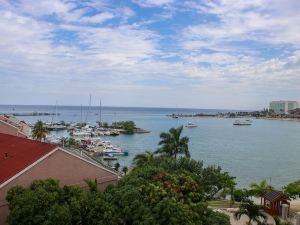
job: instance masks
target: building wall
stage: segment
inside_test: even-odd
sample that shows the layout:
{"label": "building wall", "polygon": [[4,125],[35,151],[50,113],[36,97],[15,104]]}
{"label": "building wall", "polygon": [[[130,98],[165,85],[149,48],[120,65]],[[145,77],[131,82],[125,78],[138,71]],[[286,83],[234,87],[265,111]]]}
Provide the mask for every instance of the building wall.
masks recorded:
{"label": "building wall", "polygon": [[18,128],[15,127],[5,122],[0,120],[0,133],[8,134],[10,135],[26,138],[28,137],[25,135],[20,132],[19,132]]}
{"label": "building wall", "polygon": [[48,157],[12,181],[2,188],[0,190],[0,225],[6,224],[5,220],[8,214],[8,207],[5,198],[7,191],[12,187],[17,185],[28,186],[32,183],[33,180],[40,179],[46,179],[50,177],[60,180],[60,185],[77,185],[83,188],[87,186],[83,179],[89,178],[92,179],[97,179],[99,188],[102,192],[109,184],[116,184],[118,180],[118,176],[112,173],[91,164],[71,155],[60,150],[58,150]]}
{"label": "building wall", "polygon": [[274,111],[275,113],[280,114],[288,114],[288,112],[299,107],[299,103],[295,101],[271,101],[270,104],[269,109]]}

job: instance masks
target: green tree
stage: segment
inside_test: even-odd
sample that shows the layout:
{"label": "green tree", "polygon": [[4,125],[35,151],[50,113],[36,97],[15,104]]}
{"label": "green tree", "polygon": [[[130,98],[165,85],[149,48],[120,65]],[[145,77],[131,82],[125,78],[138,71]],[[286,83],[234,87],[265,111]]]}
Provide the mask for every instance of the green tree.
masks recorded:
{"label": "green tree", "polygon": [[300,197],[300,180],[298,180],[294,182],[288,184],[287,186],[283,187],[284,194],[293,199],[297,199],[295,198]]}
{"label": "green tree", "polygon": [[40,119],[39,121],[36,122],[32,130],[32,137],[35,139],[40,141],[45,140],[46,137],[48,133],[48,129],[47,128]]}
{"label": "green tree", "polygon": [[204,168],[202,173],[200,177],[200,180],[202,184],[207,197],[209,200],[213,199],[218,196],[217,195],[221,193],[226,194],[231,193],[236,184],[235,181],[235,177],[230,176],[227,172],[223,172],[220,166],[209,166],[205,168]]}
{"label": "green tree", "polygon": [[239,202],[245,201],[249,196],[248,191],[245,189],[234,189],[233,192],[233,196],[232,196],[234,201]]}
{"label": "green tree", "polygon": [[155,152],[160,154],[165,155],[172,157],[177,158],[177,155],[182,154],[187,157],[189,158],[190,154],[188,146],[189,138],[185,136],[186,137],[181,137],[183,126],[181,126],[177,128],[171,128],[168,132],[164,132],[160,134],[160,140],[159,144],[161,147]]}
{"label": "green tree", "polygon": [[122,168],[122,172],[126,175],[128,171],[128,166],[127,168],[126,166]]}
{"label": "green tree", "polygon": [[98,184],[97,179],[93,180],[89,179],[86,179],[84,180],[87,185],[88,185],[90,192],[97,192],[98,190]]}
{"label": "green tree", "polygon": [[222,213],[216,212],[215,212],[212,211],[207,214],[207,217],[204,222],[204,225],[231,225],[229,216]]}
{"label": "green tree", "polygon": [[143,165],[151,163],[154,159],[155,155],[154,153],[150,151],[146,151],[145,153],[138,154],[134,157],[133,162],[136,166],[143,166]]}
{"label": "green tree", "polygon": [[205,212],[208,212],[207,205],[204,200],[203,192],[197,182],[190,177],[183,174],[172,174],[161,172],[159,168],[143,167],[137,169],[122,179],[125,179],[110,193],[111,201],[119,205],[118,216],[121,220],[121,224],[128,224],[137,225],[141,224],[150,225],[161,225],[166,224],[175,225],[179,224],[184,225],[190,225],[203,224],[206,215]]}
{"label": "green tree", "polygon": [[135,130],[136,126],[134,122],[135,121],[121,121],[119,122],[113,122],[112,125],[114,127],[121,128],[125,131],[122,133],[129,134],[133,134],[134,132],[134,128]]}
{"label": "green tree", "polygon": [[248,220],[247,225],[251,225],[253,221],[259,224],[264,221],[265,222],[267,218],[266,214],[260,211],[260,206],[254,204],[253,201],[249,200],[246,200],[241,203],[241,204],[238,211],[234,214],[235,219],[238,220],[244,215],[248,217],[249,218],[249,222]]}
{"label": "green tree", "polygon": [[114,166],[115,170],[118,171],[119,171],[120,167],[120,163],[116,162]]}
{"label": "green tree", "polygon": [[68,187],[69,186],[60,187],[58,181],[51,179],[34,181],[29,188],[25,188],[17,186],[12,188],[9,190],[6,198],[9,204],[10,213],[7,219],[9,225],[29,224],[34,225],[38,225],[42,224],[49,225],[64,225],[83,224],[96,225],[100,224],[117,225],[117,222],[115,206],[108,201],[103,193],[98,192],[95,188],[94,181],[90,181],[90,190],[84,190],[76,186]]}
{"label": "green tree", "polygon": [[251,190],[250,191],[255,195],[253,196],[260,197],[261,199],[261,206],[262,204],[262,199],[263,195],[272,190],[273,188],[272,186],[267,183],[266,179],[264,179],[259,183],[252,183],[250,184],[250,188]]}

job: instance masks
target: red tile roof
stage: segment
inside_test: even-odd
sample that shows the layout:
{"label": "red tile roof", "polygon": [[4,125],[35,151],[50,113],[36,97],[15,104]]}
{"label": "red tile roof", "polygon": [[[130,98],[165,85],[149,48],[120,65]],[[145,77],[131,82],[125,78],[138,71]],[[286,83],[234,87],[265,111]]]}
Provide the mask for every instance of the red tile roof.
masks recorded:
{"label": "red tile roof", "polygon": [[24,169],[29,166],[42,157],[48,153],[56,148],[56,145],[45,143],[28,139],[0,133],[0,185]]}

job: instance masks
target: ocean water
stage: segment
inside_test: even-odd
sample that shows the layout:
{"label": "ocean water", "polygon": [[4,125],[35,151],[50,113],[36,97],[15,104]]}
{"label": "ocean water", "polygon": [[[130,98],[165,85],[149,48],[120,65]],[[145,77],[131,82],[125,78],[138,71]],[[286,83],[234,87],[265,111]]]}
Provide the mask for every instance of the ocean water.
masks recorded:
{"label": "ocean water", "polygon": [[[173,127],[177,127],[192,122],[199,126],[195,128],[184,128],[184,134],[190,138],[189,146],[192,158],[199,160],[203,160],[206,165],[212,164],[219,165],[225,170],[237,178],[237,182],[240,187],[246,187],[252,182],[266,178],[270,183],[276,187],[281,187],[295,180],[300,179],[300,122],[275,120],[253,119],[253,126],[233,126],[234,119],[228,118],[182,118],[174,119],[166,116],[167,114],[178,113],[212,113],[228,111],[224,110],[183,109],[141,108],[102,107],[102,121],[113,122],[111,121],[134,120],[137,126],[151,131],[147,134],[121,135],[114,137],[104,137],[129,152],[129,157],[120,157],[119,161],[121,165],[126,165],[130,166],[135,155],[149,149],[153,151],[158,148],[159,134]],[[76,122],[87,121],[92,122],[99,121],[99,107],[92,107],[88,111],[88,107],[68,106],[57,106],[57,112],[61,114],[56,118],[52,116],[24,116],[19,118],[28,122],[32,123],[40,119],[45,122],[58,121],[63,120],[67,122]],[[0,113],[54,112],[55,106],[6,106],[2,105],[0,108]],[[65,133],[60,133],[57,135],[62,135]]]}

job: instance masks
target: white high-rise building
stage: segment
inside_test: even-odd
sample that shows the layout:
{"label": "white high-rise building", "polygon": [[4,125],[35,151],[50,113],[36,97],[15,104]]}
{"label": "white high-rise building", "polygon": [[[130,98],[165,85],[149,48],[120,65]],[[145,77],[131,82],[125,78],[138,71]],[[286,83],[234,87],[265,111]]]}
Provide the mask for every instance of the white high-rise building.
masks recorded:
{"label": "white high-rise building", "polygon": [[287,114],[290,113],[288,112],[297,108],[299,108],[299,103],[296,101],[285,101],[279,100],[281,101],[274,101],[270,102],[269,110],[271,110],[278,114]]}

